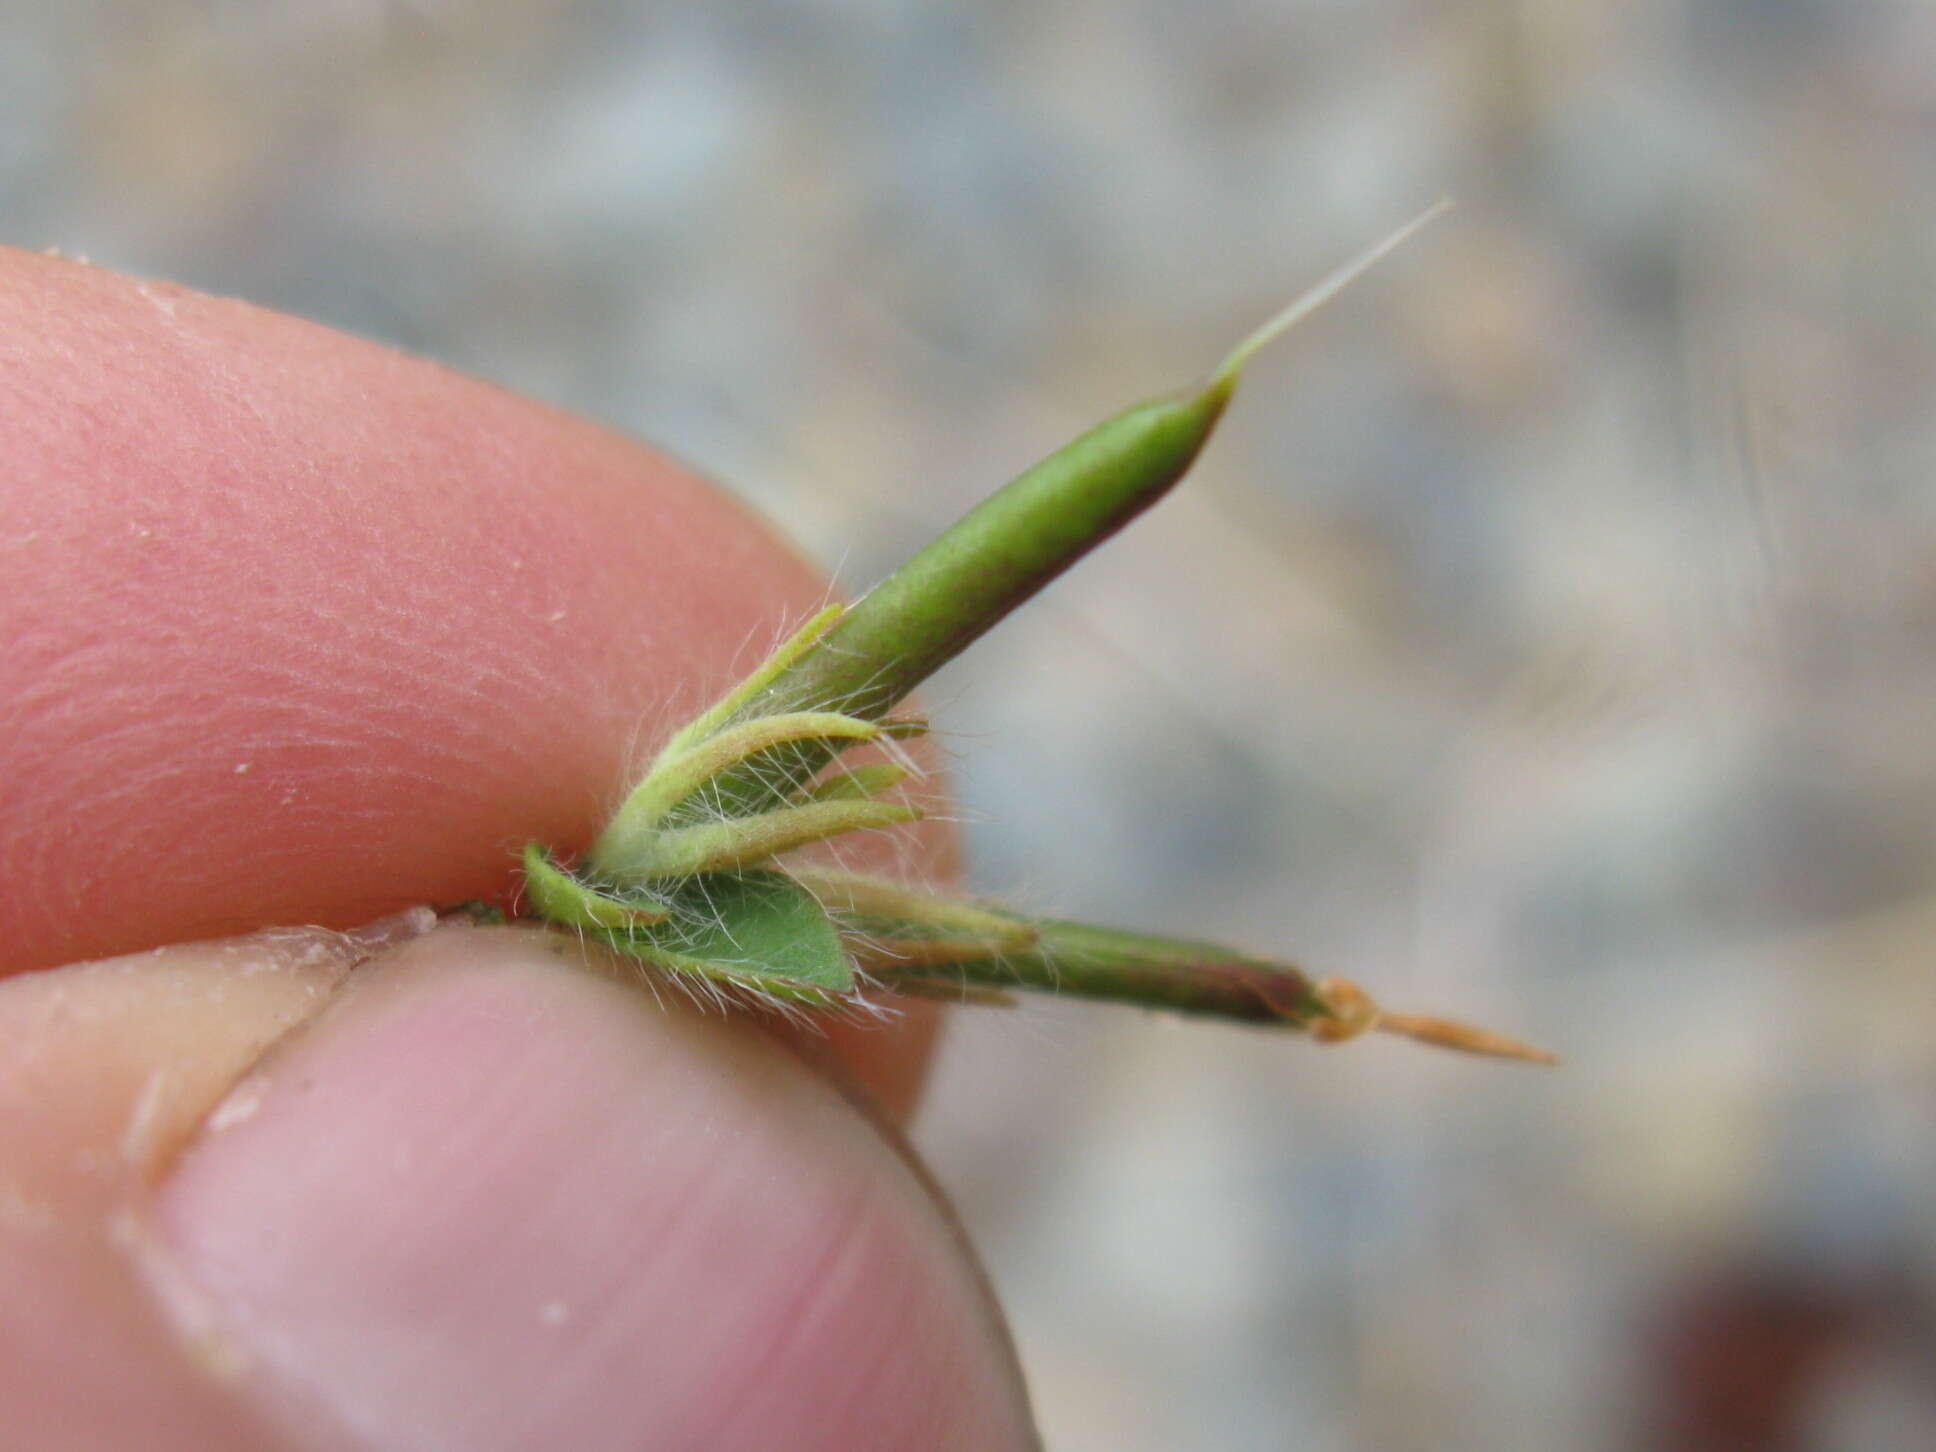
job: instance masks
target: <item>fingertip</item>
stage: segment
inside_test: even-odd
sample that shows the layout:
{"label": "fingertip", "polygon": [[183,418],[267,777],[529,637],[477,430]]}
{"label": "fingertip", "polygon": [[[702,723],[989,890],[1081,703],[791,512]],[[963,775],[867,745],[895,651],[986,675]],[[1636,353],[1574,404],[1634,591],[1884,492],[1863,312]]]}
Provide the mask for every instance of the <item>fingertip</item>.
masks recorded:
{"label": "fingertip", "polygon": [[161,1192],[156,1223],[174,1267],[206,1307],[197,1330],[222,1339],[250,1402],[294,1429],[323,1417],[371,1447],[521,1447],[627,1445],[828,1448],[990,1448],[1028,1445],[1026,1411],[1010,1354],[979,1279],[917,1174],[840,1095],[767,1037],[695,1012],[660,1012],[633,991],[560,964],[557,940],[534,932],[439,932],[402,949],[251,1075],[184,1155]]}
{"label": "fingertip", "polygon": [[274,313],[39,255],[0,251],[0,493],[7,586],[0,590],[0,690],[9,708],[0,748],[0,873],[10,886],[3,973],[287,921],[348,926],[414,903],[494,895],[510,885],[518,846],[535,835],[572,847],[589,838],[649,740],[726,685],[743,658],[824,596],[824,583],[760,521],[704,482],[633,441],[434,365]]}

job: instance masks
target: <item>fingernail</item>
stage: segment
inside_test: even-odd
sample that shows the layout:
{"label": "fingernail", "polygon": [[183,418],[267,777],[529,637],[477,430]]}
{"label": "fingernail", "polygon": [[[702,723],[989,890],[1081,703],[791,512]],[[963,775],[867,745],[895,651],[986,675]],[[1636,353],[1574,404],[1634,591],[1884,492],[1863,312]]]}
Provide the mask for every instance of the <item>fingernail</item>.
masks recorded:
{"label": "fingernail", "polygon": [[771,1040],[744,1025],[657,1006],[635,990],[559,961],[557,939],[522,931],[443,929],[400,947],[367,969],[326,1014],[263,1062],[212,1115],[158,1192],[153,1233],[171,1279],[193,1289],[195,1331],[222,1339],[237,1389],[298,1442],[385,1448],[995,1448],[1032,1445],[1013,1363],[974,1270],[912,1169],[832,1087]]}

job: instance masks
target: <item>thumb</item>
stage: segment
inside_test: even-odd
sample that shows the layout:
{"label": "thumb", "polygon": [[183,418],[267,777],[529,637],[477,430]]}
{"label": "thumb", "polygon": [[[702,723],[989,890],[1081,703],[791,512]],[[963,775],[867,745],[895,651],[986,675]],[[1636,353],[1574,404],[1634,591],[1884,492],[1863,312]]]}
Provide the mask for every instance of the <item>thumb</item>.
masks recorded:
{"label": "thumb", "polygon": [[446,928],[384,944],[288,934],[182,948],[0,982],[0,1115],[15,1125],[56,1104],[61,1121],[0,1147],[0,1278],[34,1314],[1,1334],[0,1405],[27,1410],[24,1446],[469,1448],[582,1447],[990,1448],[1031,1445],[1020,1381],[979,1277],[932,1193],[886,1133],[772,1035],[641,996],[552,936],[521,930]]}

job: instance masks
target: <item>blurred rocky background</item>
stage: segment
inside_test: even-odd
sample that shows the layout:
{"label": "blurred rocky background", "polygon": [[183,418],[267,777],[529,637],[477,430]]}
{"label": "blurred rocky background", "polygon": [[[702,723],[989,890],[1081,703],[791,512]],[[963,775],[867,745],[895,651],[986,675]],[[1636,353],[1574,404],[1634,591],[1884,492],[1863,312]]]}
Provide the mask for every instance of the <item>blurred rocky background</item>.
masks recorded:
{"label": "blurred rocky background", "polygon": [[783,0],[698,6],[523,0],[0,0],[0,238],[242,296],[421,352],[652,438],[741,490],[858,589],[1004,477],[1121,403],[1186,379],[1300,287],[1446,192],[1459,208],[1259,365],[1192,485],[957,666],[939,686],[979,884],[1061,912],[1231,939],[1358,978],[1395,1005],[1456,1009],[1563,1049],[1561,1073],[1481,1065],[1385,1041],[1342,1048],[1057,1004],[961,1013],[916,1138],[957,1200],[1010,1309],[1049,1445],[1064,1452],[1193,1449],[1913,1449],[1936,1445],[1936,223],[1936,10],[1921,0],[1137,0]]}

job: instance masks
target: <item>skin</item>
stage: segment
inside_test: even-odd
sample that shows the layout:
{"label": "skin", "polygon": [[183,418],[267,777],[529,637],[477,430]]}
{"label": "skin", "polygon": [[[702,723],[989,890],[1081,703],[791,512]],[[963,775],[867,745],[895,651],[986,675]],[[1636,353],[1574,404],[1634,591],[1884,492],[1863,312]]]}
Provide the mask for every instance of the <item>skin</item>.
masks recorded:
{"label": "skin", "polygon": [[[34,254],[0,252],[0,901],[0,1423],[18,1448],[1008,1447],[1033,1445],[1020,1378],[984,1285],[942,1204],[892,1128],[916,1093],[932,1020],[803,1036],[655,1001],[634,972],[531,929],[434,928],[406,908],[503,893],[522,841],[587,842],[643,754],[824,597],[825,583],[744,509],[638,444],[427,364],[254,308]],[[934,878],[951,870],[946,834],[923,830],[899,851]]]}

